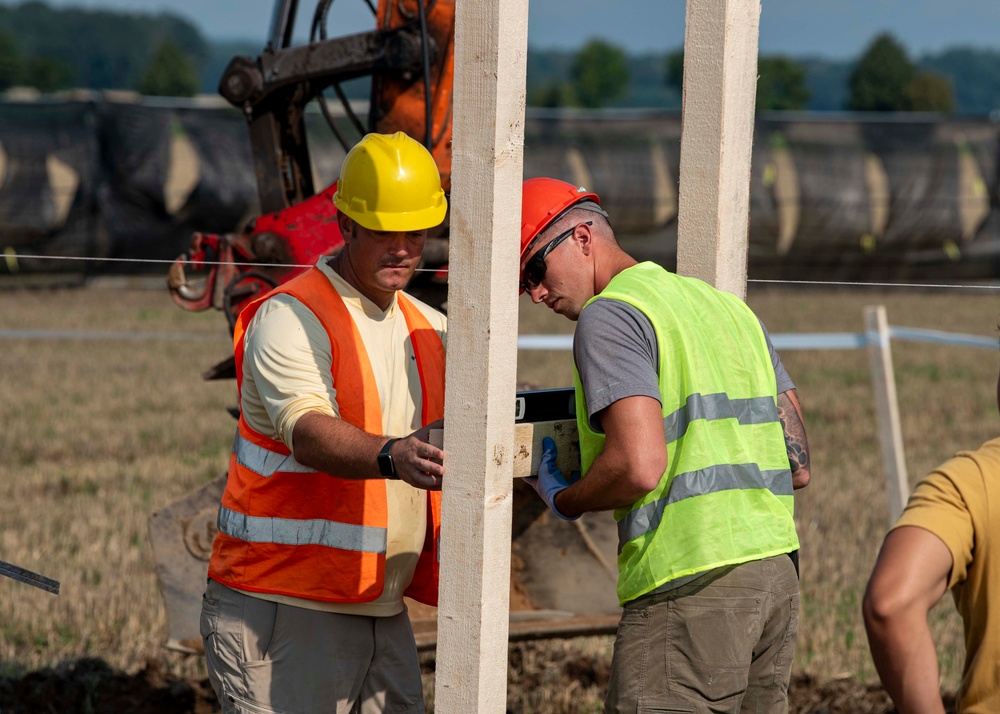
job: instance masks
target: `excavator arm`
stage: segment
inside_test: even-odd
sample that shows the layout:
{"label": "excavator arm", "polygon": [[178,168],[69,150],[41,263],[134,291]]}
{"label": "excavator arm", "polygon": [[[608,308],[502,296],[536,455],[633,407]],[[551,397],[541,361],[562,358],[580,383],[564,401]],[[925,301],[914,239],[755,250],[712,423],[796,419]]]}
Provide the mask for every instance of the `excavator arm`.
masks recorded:
{"label": "excavator arm", "polygon": [[[218,309],[224,311],[231,330],[244,305],[301,272],[321,255],[333,254],[343,244],[330,198],[337,184],[315,189],[304,113],[314,100],[346,153],[365,133],[402,131],[424,142],[436,160],[446,192],[450,187],[454,0],[381,0],[372,8],[375,27],[371,31],[338,37],[327,37],[327,19],[333,0],[316,0],[307,44],[292,44],[300,0],[276,0],[268,42],[258,57],[236,56],[229,62],[218,85],[221,96],[242,111],[247,121],[261,214],[238,233],[220,235],[195,233],[189,250],[172,264],[167,281],[175,303],[187,310]],[[371,93],[367,121],[361,122],[340,86],[344,81],[371,75]],[[341,102],[356,135],[350,139],[333,118],[327,95],[331,89]],[[433,235],[424,262],[433,268],[447,261],[444,236]],[[231,378],[231,370],[222,362],[205,373],[207,378]]]}
{"label": "excavator arm", "polygon": [[[304,114],[307,105],[314,100],[325,102],[324,91],[347,80],[367,75],[382,76],[398,81],[422,76],[425,54],[429,63],[437,63],[437,43],[432,35],[424,35],[420,27],[410,23],[332,39],[320,39],[301,46],[291,46],[291,31],[299,0],[278,0],[269,44],[257,58],[239,56],[232,59],[226,68],[219,83],[219,94],[243,112],[248,122],[262,212],[272,212],[287,208],[313,195],[312,175],[305,130]],[[378,123],[369,117],[369,129]]]}
{"label": "excavator arm", "polygon": [[[324,91],[333,87],[361,136],[369,131],[403,131],[422,141],[434,155],[444,178],[450,176],[450,146],[454,11],[454,0],[381,0],[374,11],[376,28],[368,32],[327,39],[326,18],[333,0],[319,0],[314,14],[309,44],[293,46],[292,36],[299,0],[277,0],[268,45],[257,58],[233,57],[220,79],[219,94],[244,112],[248,122],[262,212],[270,212],[289,207],[314,194],[303,112],[309,102],[317,100],[346,151],[350,145],[329,117]],[[339,87],[342,82],[369,74],[373,78],[370,110],[366,128],[361,125]]]}

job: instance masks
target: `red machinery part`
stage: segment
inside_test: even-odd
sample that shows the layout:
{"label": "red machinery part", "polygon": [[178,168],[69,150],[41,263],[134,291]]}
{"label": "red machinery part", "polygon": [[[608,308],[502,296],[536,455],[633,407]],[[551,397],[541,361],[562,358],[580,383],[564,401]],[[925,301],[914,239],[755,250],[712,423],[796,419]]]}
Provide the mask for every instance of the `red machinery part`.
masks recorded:
{"label": "red machinery part", "polygon": [[[168,285],[174,301],[184,309],[198,311],[210,308],[224,310],[232,328],[235,318],[246,304],[302,272],[317,261],[320,256],[335,253],[344,243],[337,221],[337,210],[331,200],[337,186],[335,182],[320,193],[291,207],[255,218],[241,234],[194,234],[189,252],[182,255],[170,266]],[[197,284],[188,280],[187,270],[197,271],[199,275]]]}

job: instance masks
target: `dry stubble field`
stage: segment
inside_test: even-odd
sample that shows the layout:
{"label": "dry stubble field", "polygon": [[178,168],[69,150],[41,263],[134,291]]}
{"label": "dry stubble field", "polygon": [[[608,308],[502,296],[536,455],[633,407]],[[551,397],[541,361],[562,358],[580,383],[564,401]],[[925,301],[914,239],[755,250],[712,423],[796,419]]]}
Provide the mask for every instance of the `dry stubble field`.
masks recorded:
{"label": "dry stubble field", "polygon": [[[0,330],[69,330],[196,335],[202,339],[0,339],[0,558],[61,580],[62,593],[57,597],[0,577],[0,711],[27,711],[61,692],[78,711],[128,711],[108,704],[108,687],[132,690],[136,711],[213,712],[201,660],[163,651],[166,626],[146,534],[148,515],[223,471],[235,424],[224,408],[234,402],[233,382],[203,383],[200,372],[226,355],[229,345],[222,315],[183,313],[162,291],[92,289],[0,291]],[[869,657],[859,606],[866,580],[887,525],[887,506],[867,353],[852,351],[786,351],[781,355],[800,391],[812,448],[814,482],[797,496],[796,515],[801,540],[803,614],[796,658],[792,711],[889,711]],[[975,447],[998,431],[994,391],[998,359],[992,351],[895,341],[893,351],[910,482],[959,449]],[[748,301],[773,332],[861,332],[864,305],[885,304],[891,325],[995,336],[1000,313],[997,297],[981,293],[762,289],[751,285]],[[509,700],[514,712],[599,711],[606,679],[612,639],[603,637],[512,645]],[[932,613],[945,691],[955,689],[961,668],[961,628],[949,599]],[[518,367],[519,379],[547,387],[571,384],[569,353],[522,353]],[[521,307],[522,333],[569,332],[572,324],[524,301]],[[427,691],[432,694],[432,659],[427,658]],[[148,702],[168,702],[159,710]]]}

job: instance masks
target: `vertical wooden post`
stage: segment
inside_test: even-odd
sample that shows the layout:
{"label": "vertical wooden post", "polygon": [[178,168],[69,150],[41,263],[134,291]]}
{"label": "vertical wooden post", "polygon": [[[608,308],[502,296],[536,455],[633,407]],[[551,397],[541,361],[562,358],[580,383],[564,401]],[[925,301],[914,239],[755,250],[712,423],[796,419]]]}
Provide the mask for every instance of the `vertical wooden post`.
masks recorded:
{"label": "vertical wooden post", "polygon": [[886,478],[890,513],[890,524],[895,523],[905,507],[909,494],[909,487],[890,345],[890,338],[885,307],[881,306],[866,306],[864,313],[875,395],[876,410]]}
{"label": "vertical wooden post", "polygon": [[435,710],[442,713],[505,712],[506,704],[514,422],[518,314],[517,283],[524,128],[528,0],[482,0],[456,3],[455,90],[449,269],[449,324],[444,447],[447,455],[443,499],[440,600],[438,612]]}
{"label": "vertical wooden post", "polygon": [[753,137],[760,7],[760,0],[687,0],[679,199],[677,273],[696,277],[744,299],[746,290],[747,252],[751,150]]}

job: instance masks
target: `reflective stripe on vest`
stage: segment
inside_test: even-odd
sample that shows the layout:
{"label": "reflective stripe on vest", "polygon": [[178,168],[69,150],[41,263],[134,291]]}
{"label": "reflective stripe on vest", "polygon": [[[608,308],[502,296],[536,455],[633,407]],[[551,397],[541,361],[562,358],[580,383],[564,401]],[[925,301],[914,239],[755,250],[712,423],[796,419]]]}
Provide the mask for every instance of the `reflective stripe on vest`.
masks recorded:
{"label": "reflective stripe on vest", "polygon": [[686,432],[690,423],[696,420],[703,419],[707,421],[735,418],[740,425],[761,424],[780,421],[775,401],[770,397],[761,397],[737,399],[730,399],[725,393],[707,394],[695,394],[688,397],[685,405],[664,418],[664,434],[668,445],[680,439]]}
{"label": "reflective stripe on vest", "polygon": [[382,554],[386,553],[387,533],[386,528],[341,523],[324,519],[297,520],[272,517],[256,517],[237,512],[223,506],[219,510],[218,527],[220,532],[246,542],[288,545],[318,545],[358,552]]}
{"label": "reflective stripe on vest", "polygon": [[315,469],[302,465],[291,455],[287,455],[272,451],[249,440],[242,437],[237,428],[237,431],[232,450],[238,464],[266,478],[273,476],[277,472],[302,473],[316,473]]}
{"label": "reflective stripe on vest", "polygon": [[777,496],[792,496],[792,490],[789,469],[761,470],[757,464],[725,464],[675,476],[672,480],[668,496],[643,505],[628,513],[618,524],[619,553],[624,543],[652,532],[659,526],[665,508],[669,505],[691,497],[735,489],[766,489]]}

